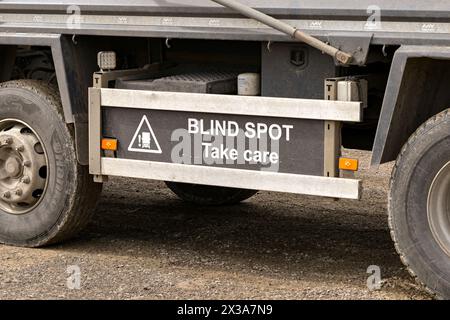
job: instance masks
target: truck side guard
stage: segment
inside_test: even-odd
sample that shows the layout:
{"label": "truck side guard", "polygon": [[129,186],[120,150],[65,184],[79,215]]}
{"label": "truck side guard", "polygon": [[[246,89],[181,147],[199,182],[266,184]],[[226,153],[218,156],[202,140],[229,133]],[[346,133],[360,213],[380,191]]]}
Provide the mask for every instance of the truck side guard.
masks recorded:
{"label": "truck side guard", "polygon": [[[112,89],[105,86],[110,77],[108,72],[94,75],[94,87],[89,89],[90,172],[99,181],[108,176],[126,176],[135,178],[152,179],[186,183],[194,183],[239,188],[285,192],[341,198],[359,199],[361,192],[361,181],[354,179],[338,178],[336,165],[339,155],[341,142],[337,133],[341,121],[359,122],[362,117],[362,106],[360,102],[342,101],[328,101],[336,99],[318,100],[259,97],[248,97],[224,95]],[[178,138],[174,139],[174,134],[180,131],[186,134],[189,141],[206,141],[211,134],[214,122],[220,122],[226,129],[231,123],[249,138],[263,123],[282,124],[289,133],[277,138],[269,135],[270,144],[278,145],[276,153],[285,160],[274,171],[269,168],[250,167],[246,164],[234,165],[194,163],[198,155],[190,151],[191,142],[187,143],[190,149],[183,149],[183,162],[174,161],[173,154],[177,155]],[[118,148],[113,154],[101,151],[101,137],[117,138]],[[225,135],[227,139],[233,137],[227,128]],[[253,152],[250,146],[242,153]],[[227,152],[229,144],[225,141],[226,148],[221,152]],[[111,71],[110,76],[121,72]],[[209,131],[202,127],[204,122]]]}

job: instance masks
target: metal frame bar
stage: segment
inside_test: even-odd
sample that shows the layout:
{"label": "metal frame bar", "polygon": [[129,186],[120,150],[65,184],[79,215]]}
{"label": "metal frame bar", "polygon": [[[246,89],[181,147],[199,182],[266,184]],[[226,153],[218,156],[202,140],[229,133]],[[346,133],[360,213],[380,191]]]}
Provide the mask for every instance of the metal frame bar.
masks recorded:
{"label": "metal frame bar", "polygon": [[[215,17],[217,18],[167,16],[109,15],[100,15],[84,14],[79,25],[73,26],[67,24],[68,14],[57,15],[48,13],[33,14],[29,13],[20,14],[10,13],[0,14],[0,32],[9,34],[14,37],[19,34],[34,34],[37,38],[56,33],[82,35],[131,37],[205,39],[256,41],[270,41],[291,42],[292,38],[249,19]],[[366,21],[340,20],[311,20],[306,18],[301,20],[282,20],[296,28],[324,41],[329,41],[331,36],[334,40],[351,38],[356,35],[370,38],[371,44],[390,45],[406,44],[411,45],[447,45],[450,40],[450,23],[444,22],[423,22],[385,21],[381,24],[376,26],[368,25]]]}
{"label": "metal frame bar", "polygon": [[[102,30],[106,31],[129,29],[138,30],[144,27],[170,27],[224,29],[243,29],[270,30],[271,28],[253,19],[241,18],[208,17],[196,16],[186,17],[174,14],[169,16],[153,15],[140,15],[84,14],[79,21],[79,25],[74,26],[68,23],[68,14],[43,13],[39,14],[31,13],[1,13],[0,18],[0,28],[26,28],[32,26],[39,29],[65,30],[69,30],[73,33],[81,33],[85,30]],[[299,20],[289,19],[281,19],[282,22],[291,25],[298,30],[320,30],[332,32],[342,31],[388,33],[412,33],[435,34],[450,34],[450,23],[446,22],[424,21],[384,21],[378,25],[367,24],[367,19],[356,20],[318,19],[303,19]]]}
{"label": "metal frame bar", "polygon": [[361,181],[353,179],[331,178],[312,176],[235,169],[164,163],[122,159],[106,158],[102,158],[101,162],[102,172],[105,175],[158,180],[178,182],[202,184],[207,185],[270,191],[320,196],[336,198],[359,199],[361,192]]}
{"label": "metal frame bar", "polygon": [[90,173],[94,175],[97,182],[101,182],[103,180],[97,176],[101,176],[102,171],[101,168],[101,159],[102,155],[101,150],[101,138],[102,134],[101,123],[101,90],[98,88],[89,88],[89,169]]}
{"label": "metal frame bar", "polygon": [[[325,121],[324,154],[324,176],[329,177],[339,177],[338,158],[341,153],[341,148],[342,144],[341,139],[341,133],[342,123],[335,121]],[[339,79],[326,79],[324,84],[325,86],[324,91],[325,95],[324,99],[328,101],[337,101],[338,91],[337,84]]]}
{"label": "metal frame bar", "polygon": [[170,92],[143,91],[114,89],[107,89],[101,88],[102,104],[103,107],[115,107],[158,110],[181,111],[222,114],[244,115],[319,120],[324,120],[358,122],[362,120],[362,104],[359,102],[349,102],[303,99],[278,98],[262,97],[252,97],[228,95],[201,94]]}
{"label": "metal frame bar", "polygon": [[155,63],[150,65],[149,65],[144,68],[123,70],[117,70],[102,72],[98,72],[94,74],[93,81],[93,86],[96,88],[108,88],[109,82],[114,81],[120,78],[127,78],[128,80],[147,76],[152,76],[160,72],[163,67],[163,65],[159,63]]}

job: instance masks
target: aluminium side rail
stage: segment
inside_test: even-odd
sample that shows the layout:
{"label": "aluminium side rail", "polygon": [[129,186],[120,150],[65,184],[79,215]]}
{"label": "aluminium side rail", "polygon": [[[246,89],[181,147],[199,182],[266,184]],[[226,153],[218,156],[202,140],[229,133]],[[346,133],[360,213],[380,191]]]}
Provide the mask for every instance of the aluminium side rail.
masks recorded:
{"label": "aluminium side rail", "polygon": [[[149,0],[137,0],[132,2],[121,0],[99,0],[94,2],[85,0],[63,0],[56,2],[52,0],[0,0],[0,32],[9,33],[92,35],[146,37],[266,41],[292,41],[292,37],[288,36],[257,21],[233,14],[227,9],[207,0],[186,0],[173,2]],[[411,0],[404,3],[394,2],[390,0],[378,0],[376,5],[370,0],[352,1],[354,0],[328,1],[307,0],[301,1],[279,0],[275,1],[263,0],[259,1],[239,0],[243,5],[251,5],[257,10],[281,20],[291,26],[323,41],[328,41],[337,48],[344,39],[349,41],[355,37],[370,37],[370,44],[393,45],[446,45],[450,39],[450,3],[446,1],[429,1]],[[360,44],[357,40],[355,46],[345,50],[353,54]],[[68,8],[79,8],[79,12],[73,9],[68,12]]]}

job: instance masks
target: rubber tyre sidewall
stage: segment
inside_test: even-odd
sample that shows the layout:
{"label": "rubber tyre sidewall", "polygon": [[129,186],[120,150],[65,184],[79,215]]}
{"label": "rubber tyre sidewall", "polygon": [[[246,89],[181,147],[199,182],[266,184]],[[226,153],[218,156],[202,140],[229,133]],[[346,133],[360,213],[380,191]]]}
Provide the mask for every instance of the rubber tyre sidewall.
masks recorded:
{"label": "rubber tyre sidewall", "polygon": [[390,221],[394,239],[404,262],[421,283],[440,297],[450,298],[450,257],[443,250],[433,236],[428,220],[427,205],[429,191],[435,177],[444,165],[450,161],[450,120],[448,114],[444,118],[419,130],[405,148],[396,166],[392,179],[389,203]]}
{"label": "rubber tyre sidewall", "polygon": [[48,162],[47,186],[40,202],[34,209],[27,213],[20,215],[14,215],[0,210],[0,239],[2,243],[26,246],[38,246],[41,241],[46,241],[58,232],[59,227],[63,224],[67,212],[71,210],[73,199],[77,186],[77,163],[73,137],[64,121],[62,116],[52,104],[43,97],[30,90],[22,88],[0,88],[0,119],[16,119],[21,120],[28,124],[39,137],[45,149]]}

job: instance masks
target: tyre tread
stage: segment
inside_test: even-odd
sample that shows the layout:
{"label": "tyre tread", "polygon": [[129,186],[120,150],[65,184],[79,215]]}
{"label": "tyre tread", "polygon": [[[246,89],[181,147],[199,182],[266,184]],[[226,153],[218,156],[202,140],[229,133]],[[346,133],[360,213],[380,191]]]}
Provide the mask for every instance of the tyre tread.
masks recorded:
{"label": "tyre tread", "polygon": [[[28,241],[21,246],[30,247],[40,247],[55,244],[70,239],[80,232],[89,222],[93,215],[95,206],[102,188],[100,184],[94,183],[92,177],[89,175],[88,168],[77,163],[75,166],[75,173],[78,177],[75,179],[78,183],[70,201],[70,210],[66,209],[66,213],[62,219],[58,220],[57,224],[50,229],[46,233]],[[15,80],[6,82],[0,84],[0,88],[11,88],[24,89],[32,92],[45,101],[47,105],[55,110],[61,122],[65,124],[64,114],[62,105],[59,94],[54,86],[52,86],[42,81],[36,80]],[[73,156],[76,158],[74,131],[72,125],[66,125],[69,135],[73,136],[72,143],[72,148]]]}
{"label": "tyre tread", "polygon": [[[389,184],[391,189],[393,188],[397,171],[400,170],[403,159],[408,151],[416,142],[419,138],[435,127],[441,122],[450,118],[450,108],[437,114],[428,120],[417,129],[411,136],[402,148],[393,168]],[[418,277],[411,267],[411,265],[407,257],[401,249],[395,234],[395,225],[393,213],[388,209],[388,221],[391,237],[394,243],[395,249],[409,274],[413,277],[417,284],[420,286],[431,295],[435,297],[441,299],[441,297],[424,283]],[[391,197],[389,194],[388,201],[388,208],[390,208]]]}

